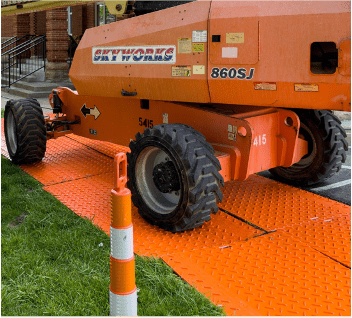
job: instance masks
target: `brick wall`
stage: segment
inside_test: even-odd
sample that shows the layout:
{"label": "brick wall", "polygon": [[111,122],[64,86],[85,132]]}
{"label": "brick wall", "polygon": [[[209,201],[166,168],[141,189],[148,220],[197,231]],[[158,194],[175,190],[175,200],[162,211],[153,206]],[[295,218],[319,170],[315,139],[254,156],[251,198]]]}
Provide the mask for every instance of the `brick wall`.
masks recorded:
{"label": "brick wall", "polygon": [[[33,35],[45,35],[46,33],[46,14],[43,10],[43,12],[38,12],[30,13],[30,34]],[[42,47],[35,47],[31,49],[31,55],[41,55],[42,53]]]}
{"label": "brick wall", "polygon": [[37,14],[35,13],[30,13],[30,32],[28,32],[32,35],[36,35],[37,34],[36,30],[37,24]]}
{"label": "brick wall", "polygon": [[66,63],[68,56],[67,49],[68,51],[68,41],[67,26],[68,28],[67,19],[67,7],[63,7],[65,8],[60,8],[46,11],[46,25],[47,45],[46,45],[48,53],[47,54],[47,58],[49,62],[53,62]]}
{"label": "brick wall", "polygon": [[87,16],[86,18],[87,20],[86,29],[95,27],[95,3],[90,3],[88,4],[87,5],[87,13],[86,11]]}
{"label": "brick wall", "polygon": [[[21,15],[5,16],[1,18],[1,37],[6,38],[11,37],[16,35],[21,36],[27,34],[31,34],[42,35],[46,34],[46,11],[39,11],[39,12]],[[82,35],[87,28],[91,28],[95,26],[95,3],[89,3],[89,4],[73,6],[72,9],[72,34],[77,36]],[[64,18],[67,19],[67,10]],[[35,19],[31,19],[31,15]]]}
{"label": "brick wall", "polygon": [[14,23],[13,27],[14,35],[16,35],[19,37],[30,33],[30,13],[26,14],[15,15],[13,19]]}
{"label": "brick wall", "polygon": [[40,11],[42,12],[37,12],[37,35],[45,35],[46,33],[46,12],[44,11]]}
{"label": "brick wall", "polygon": [[15,35],[14,32],[13,25],[14,27],[14,17],[16,16],[3,16],[1,19],[1,37],[11,37]]}
{"label": "brick wall", "polygon": [[82,18],[83,20],[82,13],[83,5],[77,5],[72,7],[72,35],[73,37],[82,35],[83,33],[83,28],[82,30],[83,23]]}

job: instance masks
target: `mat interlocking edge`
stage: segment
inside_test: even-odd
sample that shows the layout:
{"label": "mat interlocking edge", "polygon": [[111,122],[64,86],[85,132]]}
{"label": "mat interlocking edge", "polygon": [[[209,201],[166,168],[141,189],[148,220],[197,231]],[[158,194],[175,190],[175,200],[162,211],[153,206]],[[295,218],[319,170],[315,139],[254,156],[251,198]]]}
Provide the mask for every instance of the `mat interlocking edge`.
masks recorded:
{"label": "mat interlocking edge", "polygon": [[[277,230],[277,232],[259,236],[265,233],[223,212],[212,216],[212,220],[201,227],[181,234],[171,234],[147,223],[139,215],[134,206],[132,210],[135,252],[140,255],[158,255],[188,282],[209,297],[213,302],[223,306],[228,315],[350,315],[350,207],[328,199],[257,176],[251,176],[246,182],[227,182],[224,191],[223,209],[267,230]],[[44,189],[55,196],[77,214],[89,218],[109,234],[110,224],[110,192],[113,185],[112,168],[112,158],[118,151],[128,151],[126,147],[95,141],[72,135],[48,141],[46,158],[42,162],[32,165],[21,165],[22,169],[44,184]],[[8,156],[2,132],[2,155]]]}

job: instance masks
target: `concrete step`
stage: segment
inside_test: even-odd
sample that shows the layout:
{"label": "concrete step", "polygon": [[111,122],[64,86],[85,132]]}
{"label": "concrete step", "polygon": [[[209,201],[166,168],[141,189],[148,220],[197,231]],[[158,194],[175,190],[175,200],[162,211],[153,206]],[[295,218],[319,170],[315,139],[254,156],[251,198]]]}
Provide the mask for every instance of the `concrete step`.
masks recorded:
{"label": "concrete step", "polygon": [[[21,81],[30,82],[44,82],[45,78],[45,72],[41,70],[39,71],[34,73],[22,79]],[[4,72],[1,74],[1,78],[2,84],[7,83],[8,83],[8,72]],[[16,73],[11,73],[11,79],[18,79],[24,75],[20,75]]]}
{"label": "concrete step", "polygon": [[45,98],[50,96],[51,90],[49,91],[38,91],[40,92],[28,90],[16,87],[11,86],[11,88],[2,88],[2,90],[6,91],[6,92],[11,94],[17,96],[25,98]]}
{"label": "concrete step", "polygon": [[73,90],[76,90],[71,82],[62,82],[58,83],[42,82],[24,82],[20,81],[10,86],[12,88],[2,88],[2,90],[11,94],[25,98],[45,98],[49,96],[52,90],[58,87],[67,87]]}
{"label": "concrete step", "polygon": [[50,91],[56,87],[54,83],[40,82],[28,82],[20,81],[12,85],[12,87],[26,90],[36,92],[46,92]]}

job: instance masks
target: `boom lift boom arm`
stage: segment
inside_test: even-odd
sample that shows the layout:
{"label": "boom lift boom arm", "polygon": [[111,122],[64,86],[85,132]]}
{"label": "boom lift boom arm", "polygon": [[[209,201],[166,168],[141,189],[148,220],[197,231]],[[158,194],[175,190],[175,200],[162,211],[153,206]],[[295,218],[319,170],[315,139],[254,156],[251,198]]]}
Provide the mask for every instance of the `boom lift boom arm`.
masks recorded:
{"label": "boom lift boom arm", "polygon": [[[45,11],[50,9],[54,9],[67,6],[71,6],[94,2],[97,1],[89,0],[74,0],[70,1],[48,0],[18,0],[20,1],[12,0],[1,0],[1,14],[2,16],[23,14],[28,13],[41,11]],[[119,18],[125,14],[127,10],[127,5],[129,1],[105,1],[106,6],[108,7],[109,13],[116,15]]]}

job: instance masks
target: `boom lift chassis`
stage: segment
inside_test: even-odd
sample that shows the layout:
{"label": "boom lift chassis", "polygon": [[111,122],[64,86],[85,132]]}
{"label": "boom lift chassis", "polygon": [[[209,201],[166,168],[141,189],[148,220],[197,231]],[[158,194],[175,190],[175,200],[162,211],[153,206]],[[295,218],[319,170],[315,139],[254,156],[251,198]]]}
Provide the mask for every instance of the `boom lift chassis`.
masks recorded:
{"label": "boom lift chassis", "polygon": [[[49,98],[55,117],[44,116],[37,100],[9,100],[5,110],[5,134],[8,151],[13,162],[18,164],[38,161],[44,157],[47,139],[55,138],[72,133],[88,138],[107,141],[129,147],[128,160],[128,186],[132,193],[132,200],[141,215],[149,222],[169,231],[176,232],[192,229],[210,220],[210,215],[218,211],[217,203],[222,201],[221,187],[229,180],[245,180],[250,174],[269,169],[279,180],[299,184],[312,184],[329,178],[340,170],[348,149],[345,132],[339,120],[329,109],[350,111],[350,8],[341,2],[329,3],[303,2],[296,6],[284,1],[281,5],[265,2],[233,2],[202,1],[190,3],[128,19],[133,13],[127,15],[125,20],[87,30],[76,51],[70,72],[71,79],[77,91],[62,87],[53,90]],[[291,24],[296,24],[294,33]]]}

